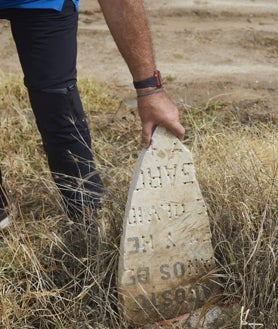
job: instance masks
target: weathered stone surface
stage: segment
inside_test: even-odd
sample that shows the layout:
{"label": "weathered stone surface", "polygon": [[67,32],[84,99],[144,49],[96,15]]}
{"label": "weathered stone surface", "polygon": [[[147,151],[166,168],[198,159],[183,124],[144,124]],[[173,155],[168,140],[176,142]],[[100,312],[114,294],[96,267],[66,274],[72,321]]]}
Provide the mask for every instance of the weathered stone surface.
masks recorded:
{"label": "weathered stone surface", "polygon": [[210,296],[214,286],[206,274],[215,266],[208,218],[205,205],[197,182],[191,153],[178,139],[161,127],[157,127],[153,135],[152,144],[148,150],[142,151],[137,162],[130,188],[126,207],[120,251],[118,282],[119,299],[124,317],[130,322],[136,324],[145,324],[176,317],[181,314],[187,313],[201,306],[206,299]]}

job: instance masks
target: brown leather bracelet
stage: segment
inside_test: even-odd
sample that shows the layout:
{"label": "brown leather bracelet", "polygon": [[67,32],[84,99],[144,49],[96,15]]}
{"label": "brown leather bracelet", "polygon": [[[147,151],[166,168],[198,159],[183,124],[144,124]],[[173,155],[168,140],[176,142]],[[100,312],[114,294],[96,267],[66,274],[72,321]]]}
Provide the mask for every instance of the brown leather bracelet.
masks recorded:
{"label": "brown leather bracelet", "polygon": [[152,90],[147,92],[138,94],[137,96],[138,98],[143,97],[149,96],[155,94],[161,93],[165,91],[164,90],[163,88],[159,88],[159,89]]}

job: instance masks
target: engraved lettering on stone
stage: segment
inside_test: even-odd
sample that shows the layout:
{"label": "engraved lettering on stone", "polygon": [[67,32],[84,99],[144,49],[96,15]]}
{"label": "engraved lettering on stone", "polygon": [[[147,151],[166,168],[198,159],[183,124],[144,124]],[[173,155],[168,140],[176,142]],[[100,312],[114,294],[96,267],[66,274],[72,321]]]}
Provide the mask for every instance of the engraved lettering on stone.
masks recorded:
{"label": "engraved lettering on stone", "polygon": [[175,247],[176,246],[172,238],[171,232],[169,232],[167,237],[166,248],[168,249],[172,247]]}
{"label": "engraved lettering on stone", "polygon": [[153,239],[152,235],[148,236],[149,237],[142,236],[142,251],[145,253],[149,251],[153,251]]}
{"label": "engraved lettering on stone", "polygon": [[160,306],[159,305],[157,301],[156,294],[155,293],[151,293],[151,299],[150,297],[151,306],[156,308]]}
{"label": "engraved lettering on stone", "polygon": [[153,246],[153,236],[151,235],[144,236],[144,235],[139,238],[140,237],[131,237],[127,238],[128,253],[131,254],[136,254],[141,252],[145,253],[148,252],[153,251],[154,247]]}
{"label": "engraved lettering on stone", "polygon": [[142,207],[132,207],[130,211],[129,218],[129,224],[138,224],[143,223]]}
{"label": "engraved lettering on stone", "polygon": [[207,282],[206,275],[215,265],[212,247],[210,241],[210,229],[205,205],[195,175],[194,165],[190,151],[175,137],[159,126],[153,134],[152,143],[149,149],[142,152],[139,157],[131,184],[126,208],[120,253],[118,283],[120,304],[127,321],[140,326],[149,323],[153,323],[163,318],[168,319],[175,316],[190,312],[203,301],[211,295],[211,281]]}
{"label": "engraved lettering on stone", "polygon": [[149,267],[141,267],[143,268],[138,268],[137,270],[137,274],[138,282],[142,284],[144,284],[149,283],[150,277],[150,271]]}
{"label": "engraved lettering on stone", "polygon": [[188,262],[177,261],[171,265],[166,263],[159,266],[159,270],[160,274],[161,274],[160,279],[164,280],[168,280],[172,278],[173,277],[177,278],[181,278],[186,277],[184,276],[192,273],[192,267],[193,269],[194,267],[195,271],[194,273],[201,270],[207,270],[211,267],[210,266],[209,264],[213,263],[211,258],[207,260],[202,260],[201,262],[189,260]]}
{"label": "engraved lettering on stone", "polygon": [[160,267],[160,273],[162,274],[161,279],[163,280],[167,280],[171,278],[171,275],[169,271],[169,264],[162,264]]}
{"label": "engraved lettering on stone", "polygon": [[130,247],[132,248],[132,249],[128,251],[130,252],[128,253],[133,254],[139,253],[140,249],[139,238],[137,237],[131,237],[127,239],[127,241],[132,243]]}
{"label": "engraved lettering on stone", "polygon": [[147,186],[151,188],[161,188],[162,186],[161,172],[161,168],[159,167],[155,168],[147,168],[147,169],[144,173],[143,171],[145,182],[147,182]]}
{"label": "engraved lettering on stone", "polygon": [[180,144],[176,141],[173,143],[173,149],[171,151],[172,155],[173,154],[182,152],[182,148]]}
{"label": "engraved lettering on stone", "polygon": [[182,165],[181,174],[182,178],[182,182],[183,184],[190,183],[194,183],[195,179],[195,174],[193,168],[193,164],[191,163],[185,163]]}
{"label": "engraved lettering on stone", "polygon": [[137,184],[136,191],[139,191],[146,188],[144,178],[144,171],[142,170],[140,170],[140,175],[139,173]]}
{"label": "engraved lettering on stone", "polygon": [[176,163],[171,165],[166,165],[159,167],[147,168],[144,170],[140,170],[140,173],[137,184],[136,191],[140,191],[146,188],[153,188],[153,189],[166,187],[169,186],[175,186],[177,176],[181,181],[178,183],[193,183],[194,179],[194,172],[192,169],[188,171],[188,163],[184,163],[182,166]]}
{"label": "engraved lettering on stone", "polygon": [[144,309],[148,307],[147,299],[145,295],[140,294],[135,297],[135,306],[133,310],[136,312],[144,311]]}
{"label": "engraved lettering on stone", "polygon": [[168,306],[174,306],[174,305],[178,306],[182,304],[189,304],[188,301],[189,300],[193,303],[200,298],[204,301],[205,299],[209,297],[210,293],[209,289],[204,286],[199,285],[193,288],[191,287],[178,287],[174,289],[163,290],[162,292],[158,293],[152,292],[149,294],[140,294],[134,297],[134,311],[138,312],[139,311],[145,309],[150,309],[154,307],[158,307],[159,305]]}
{"label": "engraved lettering on stone", "polygon": [[160,221],[160,217],[158,213],[157,208],[154,206],[152,206],[149,211],[147,215],[147,219],[148,223],[149,223],[154,220]]}
{"label": "engraved lettering on stone", "polygon": [[[165,203],[158,205],[153,205],[149,208],[135,207],[131,207],[128,218],[128,224],[132,225],[136,225],[150,223],[155,220],[160,222],[161,216],[162,211],[167,213],[168,220],[174,220],[182,218],[187,219],[187,213],[186,204],[182,203],[172,202]],[[204,211],[198,211],[197,215],[203,214],[205,210],[205,205],[202,205]]]}
{"label": "engraved lettering on stone", "polygon": [[184,277],[185,273],[185,267],[184,263],[178,262],[176,263],[175,263],[173,267],[174,269],[174,273],[176,278],[179,278]]}
{"label": "engraved lettering on stone", "polygon": [[164,166],[163,169],[163,174],[166,174],[166,177],[167,179],[165,183],[166,183],[165,186],[169,181],[169,185],[172,186],[174,186],[176,181],[177,168],[177,164],[175,164],[171,166]]}
{"label": "engraved lettering on stone", "polygon": [[165,306],[169,306],[172,305],[173,301],[172,297],[171,299],[172,291],[170,290],[165,290],[167,291],[163,291],[161,294],[162,299]]}
{"label": "engraved lettering on stone", "polygon": [[129,281],[127,281],[127,286],[132,286],[136,284],[136,278],[134,274],[135,270],[134,272],[134,269],[128,271],[126,272],[131,272],[131,274],[129,278]]}
{"label": "engraved lettering on stone", "polygon": [[138,267],[135,272],[134,268],[133,270],[126,271],[129,275],[128,279],[130,280],[127,283],[128,286],[133,286],[139,283],[140,284],[146,284],[150,282],[150,268],[148,267]]}
{"label": "engraved lettering on stone", "polygon": [[182,304],[184,301],[186,297],[185,292],[185,290],[181,288],[178,288],[175,292],[175,300],[177,304]]}

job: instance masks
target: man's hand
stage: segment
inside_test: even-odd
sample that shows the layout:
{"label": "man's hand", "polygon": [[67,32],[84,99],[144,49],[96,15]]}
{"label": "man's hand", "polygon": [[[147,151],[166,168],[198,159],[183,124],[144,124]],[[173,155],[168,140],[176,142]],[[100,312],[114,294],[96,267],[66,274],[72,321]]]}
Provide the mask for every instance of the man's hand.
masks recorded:
{"label": "man's hand", "polygon": [[152,134],[156,126],[161,125],[165,127],[180,139],[184,138],[185,131],[184,127],[180,124],[179,119],[179,112],[178,108],[174,105],[165,92],[164,92],[142,97],[138,97],[138,109],[142,124],[142,139],[143,145],[146,149],[150,146]]}

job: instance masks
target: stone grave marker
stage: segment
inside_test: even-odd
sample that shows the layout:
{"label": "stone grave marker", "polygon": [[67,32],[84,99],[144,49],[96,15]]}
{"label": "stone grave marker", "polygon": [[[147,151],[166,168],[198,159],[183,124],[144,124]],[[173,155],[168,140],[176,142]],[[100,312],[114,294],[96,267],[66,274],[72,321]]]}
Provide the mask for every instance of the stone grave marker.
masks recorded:
{"label": "stone grave marker", "polygon": [[143,150],[138,159],[130,187],[126,208],[121,242],[118,275],[118,283],[119,303],[122,314],[129,323],[140,325],[148,324],[167,319],[171,319],[183,314],[188,313],[202,306],[207,299],[213,292],[215,285],[207,274],[215,265],[208,217],[205,204],[202,197],[196,177],[191,153],[178,139],[162,127],[157,127],[153,135],[152,143],[148,150]]}

